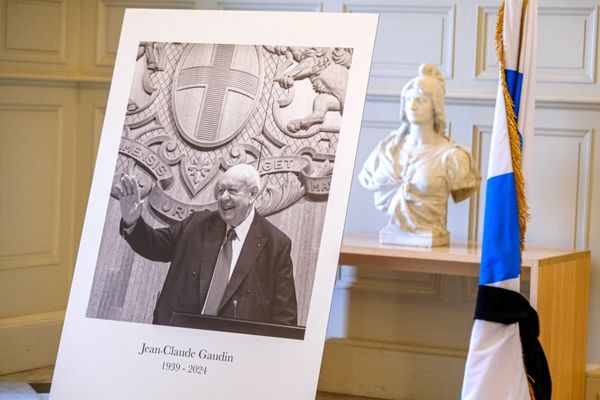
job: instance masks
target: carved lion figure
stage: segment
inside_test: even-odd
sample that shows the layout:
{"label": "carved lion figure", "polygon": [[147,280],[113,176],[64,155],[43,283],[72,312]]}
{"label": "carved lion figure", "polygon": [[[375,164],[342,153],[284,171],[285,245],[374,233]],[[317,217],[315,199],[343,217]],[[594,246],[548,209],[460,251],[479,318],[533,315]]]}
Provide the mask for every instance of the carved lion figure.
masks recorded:
{"label": "carved lion figure", "polygon": [[347,89],[348,75],[352,60],[352,48],[305,47],[265,46],[266,50],[274,54],[285,55],[297,62],[293,68],[274,78],[282,88],[288,89],[292,87],[295,81],[308,78],[317,94],[314,100],[312,113],[306,117],[290,121],[287,126],[288,130],[293,133],[307,129],[316,124],[323,123],[327,112],[336,111],[343,113],[345,95]]}

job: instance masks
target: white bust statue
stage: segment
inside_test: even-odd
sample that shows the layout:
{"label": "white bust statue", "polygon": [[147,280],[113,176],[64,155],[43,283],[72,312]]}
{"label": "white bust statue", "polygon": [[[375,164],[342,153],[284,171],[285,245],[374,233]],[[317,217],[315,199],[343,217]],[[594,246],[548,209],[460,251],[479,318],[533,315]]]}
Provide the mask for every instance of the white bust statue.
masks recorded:
{"label": "white bust statue", "polygon": [[380,231],[380,243],[424,247],[441,246],[449,244],[449,234],[446,228],[448,198],[450,194],[456,203],[464,200],[477,190],[481,179],[468,149],[456,143],[446,135],[446,120],[444,110],[445,82],[439,70],[431,64],[423,64],[419,69],[419,76],[412,79],[403,87],[400,104],[400,126],[379,143],[367,159],[358,177],[361,184],[374,193],[375,207],[388,215],[390,223]]}

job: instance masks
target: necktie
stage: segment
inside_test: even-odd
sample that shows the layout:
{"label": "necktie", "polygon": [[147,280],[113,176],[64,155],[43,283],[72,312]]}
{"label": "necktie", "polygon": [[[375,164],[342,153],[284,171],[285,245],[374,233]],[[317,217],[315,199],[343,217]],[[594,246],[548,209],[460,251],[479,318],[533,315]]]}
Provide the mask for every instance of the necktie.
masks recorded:
{"label": "necktie", "polygon": [[232,257],[232,241],[236,239],[237,236],[234,229],[228,229],[224,242],[221,247],[216,263],[204,308],[203,314],[208,315],[217,315],[218,313],[219,307],[226,289],[229,279]]}

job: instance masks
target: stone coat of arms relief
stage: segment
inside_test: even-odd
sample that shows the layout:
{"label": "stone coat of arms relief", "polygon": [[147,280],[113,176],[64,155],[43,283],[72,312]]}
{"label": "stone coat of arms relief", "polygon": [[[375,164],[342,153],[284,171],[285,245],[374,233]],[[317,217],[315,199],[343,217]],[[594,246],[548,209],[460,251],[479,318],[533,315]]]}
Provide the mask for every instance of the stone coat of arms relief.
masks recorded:
{"label": "stone coat of arms relief", "polygon": [[134,79],[130,94],[114,180],[125,173],[138,175],[143,198],[154,214],[165,222],[182,220],[195,211],[216,209],[212,189],[217,177],[233,165],[240,163],[253,163],[263,178],[264,188],[257,202],[257,210],[266,217],[285,209],[304,197],[319,201],[327,200],[343,112],[344,101],[352,59],[352,49],[224,44],[143,43],[139,46]]}

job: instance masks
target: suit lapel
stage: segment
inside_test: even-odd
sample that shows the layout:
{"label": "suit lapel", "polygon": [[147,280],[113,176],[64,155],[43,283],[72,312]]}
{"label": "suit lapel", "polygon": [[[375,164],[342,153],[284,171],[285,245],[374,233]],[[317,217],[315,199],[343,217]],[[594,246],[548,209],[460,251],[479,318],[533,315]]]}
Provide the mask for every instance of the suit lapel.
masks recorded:
{"label": "suit lapel", "polygon": [[206,298],[211,281],[215,266],[216,260],[218,256],[220,248],[225,236],[226,224],[217,216],[210,222],[203,239],[199,234],[199,242],[196,244],[198,248],[202,249],[201,256],[201,261],[199,285],[199,291],[201,298],[201,303]]}
{"label": "suit lapel", "polygon": [[262,223],[261,216],[256,213],[243,246],[232,275],[229,282],[222,300],[220,304],[219,311],[224,307],[239,287],[249,272],[255,264],[256,259],[265,246],[268,239],[263,234]]}

